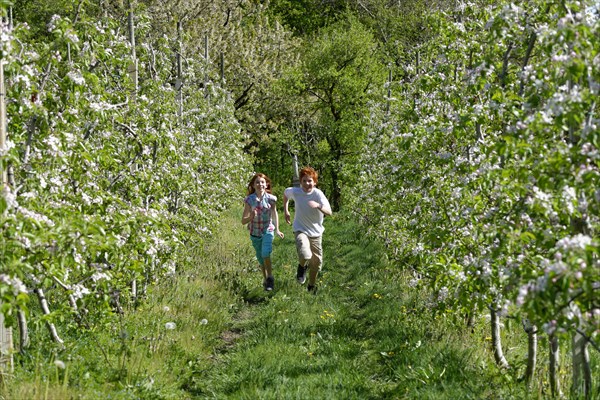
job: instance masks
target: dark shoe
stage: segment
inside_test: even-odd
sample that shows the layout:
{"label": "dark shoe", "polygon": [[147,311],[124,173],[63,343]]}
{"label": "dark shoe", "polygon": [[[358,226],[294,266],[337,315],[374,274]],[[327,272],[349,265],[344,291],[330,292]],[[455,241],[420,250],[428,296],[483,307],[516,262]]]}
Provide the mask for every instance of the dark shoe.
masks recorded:
{"label": "dark shoe", "polygon": [[274,287],[274,277],[272,276],[270,276],[266,278],[265,283],[265,290],[268,291],[272,291]]}
{"label": "dark shoe", "polygon": [[310,293],[315,294],[317,293],[317,286],[315,285],[308,285],[307,287],[307,291]]}
{"label": "dark shoe", "polygon": [[297,270],[297,280],[300,284],[304,284],[306,280],[306,272],[308,268],[307,266],[303,266],[299,264]]}

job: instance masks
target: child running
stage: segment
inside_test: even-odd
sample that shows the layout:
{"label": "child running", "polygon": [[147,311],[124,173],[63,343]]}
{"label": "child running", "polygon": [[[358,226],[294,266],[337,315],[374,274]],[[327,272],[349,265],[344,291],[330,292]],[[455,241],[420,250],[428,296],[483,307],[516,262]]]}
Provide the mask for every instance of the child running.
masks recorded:
{"label": "child running", "polygon": [[318,274],[322,267],[322,236],[325,229],[323,225],[324,215],[332,216],[332,210],[328,200],[322,191],[316,187],[318,180],[318,173],[312,167],[304,167],[300,172],[300,187],[289,187],[284,190],[284,213],[286,222],[290,225],[291,219],[289,208],[289,200],[295,201],[295,213],[293,223],[293,229],[296,241],[296,245],[299,262],[297,272],[297,279],[300,284],[304,284],[306,280],[306,273],[309,269],[307,290],[315,295],[317,290],[316,281]]}
{"label": "child running", "polygon": [[249,182],[247,195],[244,200],[244,210],[241,223],[244,225],[248,224],[251,242],[256,252],[256,256],[263,275],[263,286],[266,291],[272,291],[274,287],[274,278],[272,272],[272,265],[271,261],[272,245],[275,231],[282,240],[285,236],[279,229],[278,214],[276,208],[277,197],[271,194],[271,181],[267,176],[261,173],[256,173]]}

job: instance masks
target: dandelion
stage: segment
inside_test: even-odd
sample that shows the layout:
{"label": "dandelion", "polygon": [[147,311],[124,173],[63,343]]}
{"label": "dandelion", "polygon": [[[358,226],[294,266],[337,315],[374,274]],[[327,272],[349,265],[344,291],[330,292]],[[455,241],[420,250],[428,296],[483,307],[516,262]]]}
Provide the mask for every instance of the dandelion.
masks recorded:
{"label": "dandelion", "polygon": [[201,325],[204,325],[208,324],[208,320],[206,319],[202,319],[200,322]]}
{"label": "dandelion", "polygon": [[54,365],[59,369],[63,369],[63,371],[66,367],[65,363],[63,361],[59,360],[55,360],[54,363]]}
{"label": "dandelion", "polygon": [[168,330],[174,330],[176,328],[176,324],[173,322],[168,322],[165,324],[165,328]]}
{"label": "dandelion", "polygon": [[168,306],[164,306],[163,309],[164,312],[168,312],[170,311],[170,307]]}

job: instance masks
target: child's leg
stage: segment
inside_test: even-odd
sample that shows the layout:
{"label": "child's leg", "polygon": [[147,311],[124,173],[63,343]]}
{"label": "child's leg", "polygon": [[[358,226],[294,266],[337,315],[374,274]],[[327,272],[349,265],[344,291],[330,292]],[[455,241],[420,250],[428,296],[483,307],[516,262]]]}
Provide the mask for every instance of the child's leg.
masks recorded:
{"label": "child's leg", "polygon": [[262,237],[250,236],[253,247],[255,251],[257,260],[262,273],[265,278],[268,276],[265,273],[265,261],[262,256],[262,253],[263,241]]}
{"label": "child's leg", "polygon": [[272,245],[274,236],[274,232],[268,232],[263,235],[262,240],[261,256],[264,261],[265,277],[272,276],[272,265],[271,261]]}
{"label": "child's leg", "polygon": [[301,232],[295,232],[296,248],[298,256],[299,264],[305,266],[308,264],[312,257],[311,247],[310,243],[310,239],[305,233]]}
{"label": "child's leg", "polygon": [[267,257],[263,259],[265,263],[263,269],[263,273],[265,278],[272,276],[272,266],[271,262],[270,257]]}
{"label": "child's leg", "polygon": [[315,286],[317,276],[322,266],[322,245],[321,240],[322,236],[318,236],[320,237],[309,238],[310,244],[310,248],[312,256],[309,262],[309,268],[310,266],[309,275],[309,286]]}

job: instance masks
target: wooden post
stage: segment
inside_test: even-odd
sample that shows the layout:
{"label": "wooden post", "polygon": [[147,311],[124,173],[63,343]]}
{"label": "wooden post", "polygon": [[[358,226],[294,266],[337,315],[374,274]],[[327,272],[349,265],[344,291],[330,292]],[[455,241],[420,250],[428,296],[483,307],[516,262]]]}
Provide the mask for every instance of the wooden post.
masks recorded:
{"label": "wooden post", "polygon": [[[127,4],[129,39],[131,47],[131,58],[128,70],[129,75],[134,85],[132,96],[132,104],[136,103],[138,88],[138,63],[136,51],[135,29],[134,0],[129,0]],[[134,300],[137,299],[137,282],[135,278],[130,282],[131,295]],[[133,164],[131,168],[136,168]]]}
{"label": "wooden post", "polygon": [[177,100],[179,107],[178,111],[178,115],[180,120],[180,127],[184,126],[182,120],[183,112],[183,97],[182,88],[183,84],[182,59],[182,24],[181,20],[178,20],[177,25],[177,45],[178,47],[176,55],[177,71],[176,83],[175,88],[177,92]]}
{"label": "wooden post", "polygon": [[4,317],[2,313],[0,313],[0,374],[6,371],[12,372],[14,367],[13,362],[13,341],[12,328],[6,328],[4,324]]}
{"label": "wooden post", "polygon": [[387,101],[386,115],[389,117],[390,111],[390,105],[392,93],[392,88],[391,90],[392,82],[392,66],[391,62],[388,66],[389,70],[388,76]]}
{"label": "wooden post", "polygon": [[[0,311],[0,372],[8,370],[12,372],[13,368],[13,337],[11,328],[6,328],[3,314]],[[0,149],[7,149],[7,135],[6,102],[6,91],[4,81],[4,71],[3,64],[0,62]],[[8,189],[8,176],[7,172],[8,168],[4,161],[0,161],[0,193]],[[5,24],[4,18],[1,25]]]}
{"label": "wooden post", "polygon": [[138,86],[138,62],[136,53],[135,30],[134,16],[132,0],[130,0],[128,6],[128,18],[129,36],[131,47],[131,62],[129,68],[129,74],[134,84],[133,101],[135,102],[137,94]]}
{"label": "wooden post", "polygon": [[208,34],[205,34],[204,39],[204,55],[205,61],[204,80],[204,84],[205,96],[207,99],[209,95],[210,97],[210,93],[208,90],[208,84],[209,78],[208,74],[209,66],[209,49]]}
{"label": "wooden post", "polygon": [[221,79],[221,83],[224,84],[224,54],[222,51],[220,54],[220,69]]}
{"label": "wooden post", "polygon": [[293,156],[293,166],[294,172],[292,181],[292,185],[295,187],[300,187],[299,172],[298,161],[297,156],[295,153]]}
{"label": "wooden post", "polygon": [[531,324],[529,320],[526,319],[522,321],[524,329],[528,336],[528,356],[526,369],[525,376],[525,380],[529,389],[535,373],[537,353],[537,327]]}

